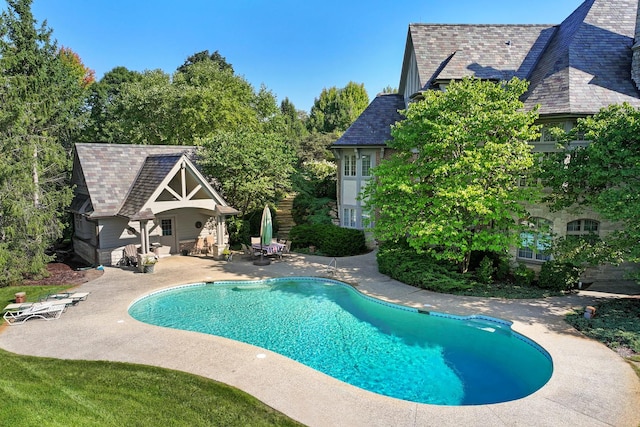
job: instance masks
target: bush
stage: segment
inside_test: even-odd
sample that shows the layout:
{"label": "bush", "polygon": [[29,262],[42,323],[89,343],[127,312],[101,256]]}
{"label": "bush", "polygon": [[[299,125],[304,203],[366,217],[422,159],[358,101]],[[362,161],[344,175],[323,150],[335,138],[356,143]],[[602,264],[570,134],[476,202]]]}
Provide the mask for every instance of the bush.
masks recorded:
{"label": "bush", "polygon": [[514,279],[517,284],[521,286],[531,286],[535,277],[535,272],[527,267],[524,263],[519,263],[517,268],[513,272]]}
{"label": "bush", "polygon": [[457,266],[449,262],[437,260],[428,254],[419,254],[405,243],[384,242],[380,245],[377,255],[378,267],[380,272],[406,284],[437,292],[453,292],[470,289],[473,285],[466,276],[457,272]]}
{"label": "bush", "polygon": [[249,222],[235,217],[231,217],[233,218],[228,218],[226,222],[229,235],[229,245],[235,247],[243,243],[250,241],[250,229]]}
{"label": "bush", "polygon": [[332,220],[330,216],[330,204],[333,200],[325,197],[323,198],[316,198],[311,195],[302,193],[297,195],[293,202],[292,212],[292,216],[296,224],[331,224]]}
{"label": "bush", "polygon": [[577,285],[581,272],[579,268],[567,263],[563,263],[551,260],[546,262],[542,265],[541,270],[539,275],[538,286],[544,289],[549,289],[559,291],[568,291]]}
{"label": "bush", "polygon": [[292,244],[292,248],[305,248],[312,245],[316,247],[318,252],[323,255],[340,257],[345,256],[357,255],[366,251],[364,231],[360,230],[343,228],[332,224],[304,224],[293,227],[289,234]]}
{"label": "bush", "polygon": [[484,284],[488,284],[492,283],[495,270],[494,265],[493,267],[494,262],[490,257],[486,256],[481,260],[477,269],[476,270],[476,278],[479,282]]}

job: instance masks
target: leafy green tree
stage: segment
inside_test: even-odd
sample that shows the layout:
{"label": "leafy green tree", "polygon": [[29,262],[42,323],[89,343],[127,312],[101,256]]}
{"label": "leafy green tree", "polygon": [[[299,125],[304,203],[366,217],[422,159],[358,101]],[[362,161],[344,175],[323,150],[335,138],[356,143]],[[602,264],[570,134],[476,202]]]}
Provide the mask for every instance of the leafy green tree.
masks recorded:
{"label": "leafy green tree", "polygon": [[90,111],[90,116],[88,124],[81,134],[81,140],[85,142],[122,142],[119,134],[115,133],[115,127],[111,125],[118,120],[114,116],[114,112],[113,101],[119,97],[122,85],[133,82],[140,81],[142,77],[141,73],[129,70],[126,67],[120,66],[114,68],[105,74],[100,81],[91,85],[88,103]]}
{"label": "leafy green tree", "polygon": [[243,77],[234,75],[231,68],[220,67],[218,63],[208,59],[194,62],[172,76],[160,70],[147,71],[133,76],[124,74],[123,79],[107,87],[104,95],[96,95],[99,111],[94,115],[98,119],[93,127],[110,142],[146,144],[170,144],[174,145],[195,144],[199,138],[207,138],[219,131],[230,131],[241,126],[256,131],[284,133],[284,122],[274,95],[263,85],[257,93]]}
{"label": "leafy green tree", "polygon": [[392,140],[386,144],[396,152],[372,171],[377,184],[367,186],[363,197],[369,207],[377,212],[374,231],[378,239],[396,241],[406,238],[411,247],[420,252],[428,252],[437,258],[458,262],[461,272],[467,272],[472,251],[489,251],[504,253],[518,241],[517,219],[527,217],[521,201],[531,200],[535,195],[533,189],[519,187],[516,179],[523,171],[533,167],[534,159],[528,141],[534,140],[538,134],[533,124],[537,117],[537,111],[524,112],[519,97],[527,90],[527,83],[516,79],[499,83],[467,78],[459,82],[452,82],[445,91],[424,91],[424,100],[410,104],[405,113],[406,119],[392,127]]}
{"label": "leafy green tree", "polygon": [[[547,159],[541,169],[541,177],[544,185],[551,188],[552,192],[546,199],[553,209],[559,210],[564,208],[581,209],[589,207],[595,210],[605,219],[619,223],[622,228],[602,238],[605,242],[600,242],[596,245],[581,245],[580,257],[602,260],[640,261],[640,110],[626,104],[608,106],[593,116],[579,120],[576,126],[559,140],[565,149]],[[585,147],[574,148],[571,142],[576,140],[587,140],[591,143]]]}
{"label": "leafy green tree", "polygon": [[221,131],[202,141],[199,153],[199,164],[208,175],[215,177],[218,189],[230,204],[244,213],[259,209],[266,203],[278,200],[290,190],[295,158],[289,147],[283,140],[280,135],[253,131],[249,129],[240,129],[233,131]]}
{"label": "leafy green tree", "polygon": [[83,110],[86,86],[83,82],[79,58],[76,62],[69,50],[59,50],[51,39],[51,30],[44,25],[37,28],[31,9],[31,0],[7,0],[8,9],[0,15],[0,145],[3,155],[0,159],[0,285],[20,280],[25,275],[36,275],[42,273],[46,264],[52,258],[44,253],[62,234],[63,226],[62,218],[71,198],[71,191],[67,181],[69,166],[68,154],[76,129],[83,126]]}
{"label": "leafy green tree", "polygon": [[344,132],[359,116],[366,108],[369,103],[369,98],[363,84],[358,84],[350,81],[344,88],[340,89],[333,87],[323,90],[312,106],[308,122],[308,128],[310,132],[330,133],[335,132]]}
{"label": "leafy green tree", "polygon": [[188,57],[184,64],[177,68],[177,72],[184,72],[192,65],[201,62],[205,62],[209,61],[214,63],[220,71],[229,71],[233,74],[234,70],[231,64],[226,61],[226,58],[221,55],[218,50],[211,54],[210,55],[208,50],[204,50],[196,53]]}

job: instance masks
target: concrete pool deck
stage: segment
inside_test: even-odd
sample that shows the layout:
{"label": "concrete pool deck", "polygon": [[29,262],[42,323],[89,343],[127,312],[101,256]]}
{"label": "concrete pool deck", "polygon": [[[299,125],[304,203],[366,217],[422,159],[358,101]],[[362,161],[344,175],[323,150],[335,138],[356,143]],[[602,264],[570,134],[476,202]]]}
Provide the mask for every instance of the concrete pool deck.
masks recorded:
{"label": "concrete pool deck", "polygon": [[127,310],[132,301],[152,291],[181,284],[220,280],[250,280],[274,277],[301,276],[323,276],[330,258],[292,254],[288,260],[272,262],[269,266],[258,266],[236,254],[232,262],[215,261],[207,258],[177,256],[161,259],[154,274],[141,274],[131,270],[108,267],[101,277],[80,286],[75,290],[91,292],[87,300],[69,308],[59,320],[48,322],[36,320],[0,330],[0,347],[13,353],[67,359],[108,360],[152,365],[193,373],[231,385],[247,392],[279,411],[308,426],[514,426],[638,426],[640,422],[640,381],[626,361],[603,345],[582,336],[563,321],[563,315],[573,308],[582,308],[600,298],[621,296],[588,291],[565,297],[540,300],[507,300],[452,296],[434,293],[408,286],[378,273],[374,252],[366,255],[338,259],[336,279],[355,285],[360,292],[392,302],[443,312],[464,315],[480,313],[513,321],[513,328],[543,346],[553,357],[554,371],[550,380],[542,389],[525,398],[500,404],[454,407],[419,404],[386,397],[351,386],[275,353],[253,346],[214,336],[147,325],[130,318]]}

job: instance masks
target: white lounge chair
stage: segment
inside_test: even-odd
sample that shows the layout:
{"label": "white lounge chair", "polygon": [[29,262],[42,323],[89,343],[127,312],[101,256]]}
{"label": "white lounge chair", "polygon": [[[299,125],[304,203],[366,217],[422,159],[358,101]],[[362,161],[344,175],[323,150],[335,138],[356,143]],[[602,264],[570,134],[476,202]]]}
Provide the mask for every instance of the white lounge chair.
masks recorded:
{"label": "white lounge chair", "polygon": [[36,303],[22,310],[12,311],[8,311],[4,313],[3,317],[9,325],[21,324],[32,318],[40,318],[46,320],[53,320],[59,318],[65,310],[67,305],[63,302],[58,301],[52,302]]}
{"label": "white lounge chair", "polygon": [[60,292],[62,293],[50,294],[44,299],[48,301],[51,300],[63,300],[70,299],[75,306],[79,301],[83,301],[87,298],[90,293],[88,292]]}

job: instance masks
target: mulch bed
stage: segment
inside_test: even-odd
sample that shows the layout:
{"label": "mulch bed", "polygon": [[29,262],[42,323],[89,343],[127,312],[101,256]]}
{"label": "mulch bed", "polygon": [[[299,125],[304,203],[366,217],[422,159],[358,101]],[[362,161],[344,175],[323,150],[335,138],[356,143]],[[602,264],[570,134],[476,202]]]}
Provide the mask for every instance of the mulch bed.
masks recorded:
{"label": "mulch bed", "polygon": [[105,272],[94,268],[89,268],[73,262],[70,261],[66,262],[53,262],[47,265],[48,276],[40,279],[29,279],[24,281],[22,285],[31,286],[58,285],[67,285],[76,286],[93,280],[101,276]]}

